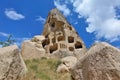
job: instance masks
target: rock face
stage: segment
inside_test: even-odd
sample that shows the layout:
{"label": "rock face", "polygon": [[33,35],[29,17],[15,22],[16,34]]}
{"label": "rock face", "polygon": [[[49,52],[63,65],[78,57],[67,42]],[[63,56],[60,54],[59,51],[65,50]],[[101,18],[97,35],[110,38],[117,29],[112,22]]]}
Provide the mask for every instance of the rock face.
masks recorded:
{"label": "rock face", "polygon": [[71,71],[72,77],[73,80],[120,80],[120,50],[108,44],[109,43],[101,42],[103,43],[98,43],[94,45],[94,46],[90,48],[88,52],[87,52],[85,56],[82,57],[72,69]]}
{"label": "rock face", "polygon": [[[85,47],[84,43],[79,36],[73,27],[68,23],[64,17],[57,9],[52,9],[54,10],[51,10],[49,14],[44,27],[44,31],[43,31],[42,35],[46,37],[45,38],[42,43],[43,48],[45,49],[46,53],[51,54],[56,54],[58,53],[59,55],[59,50],[68,52],[65,54],[68,55],[74,55],[73,53],[76,51],[78,51],[82,49],[85,49]],[[68,53],[70,54],[67,54]]]}
{"label": "rock face", "polygon": [[57,69],[56,72],[58,73],[62,73],[69,72],[69,70],[67,66],[63,64],[60,64]]}
{"label": "rock face", "polygon": [[28,40],[24,41],[22,45],[21,52],[22,55],[25,60],[29,59],[40,58],[45,56],[45,49],[43,48],[41,43],[44,38],[45,40],[44,36],[36,36],[30,40]]}
{"label": "rock face", "polygon": [[24,62],[20,54],[19,53],[18,47],[15,45],[7,47],[3,48],[0,48],[0,80],[16,80],[23,76],[23,74],[24,76],[27,70]]}
{"label": "rock face", "polygon": [[67,56],[69,57],[62,58],[61,61],[63,63],[69,68],[71,68],[76,64],[77,60],[77,58],[72,56]]}
{"label": "rock face", "polygon": [[[29,41],[27,41],[23,42],[22,47],[22,48],[21,52],[23,57],[27,59],[32,58],[37,58],[41,56],[42,55],[49,55],[51,57],[55,56],[56,57],[62,58],[63,57],[74,55],[79,57],[80,56],[84,54],[86,50],[86,48],[83,41],[81,39],[73,27],[68,23],[64,17],[57,9],[52,9],[54,10],[51,10],[46,21],[42,35],[38,35],[34,37],[34,38]],[[78,52],[79,52],[79,54],[75,54]]]}
{"label": "rock face", "polygon": [[73,56],[68,56],[66,57],[65,57],[61,59],[61,63],[58,67],[56,71],[59,72],[69,72],[70,69],[76,64],[77,60],[77,58]]}

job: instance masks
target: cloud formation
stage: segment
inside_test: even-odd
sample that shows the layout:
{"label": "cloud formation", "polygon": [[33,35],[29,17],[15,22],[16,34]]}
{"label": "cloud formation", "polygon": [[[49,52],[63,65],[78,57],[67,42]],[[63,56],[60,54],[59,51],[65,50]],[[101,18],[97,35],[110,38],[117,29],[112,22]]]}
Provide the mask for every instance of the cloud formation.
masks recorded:
{"label": "cloud formation", "polygon": [[36,20],[37,21],[39,21],[44,24],[45,22],[45,18],[44,18],[40,16],[38,16]]}
{"label": "cloud formation", "polygon": [[9,19],[16,20],[20,20],[25,18],[25,16],[19,13],[12,9],[7,9],[5,10],[5,14]]}
{"label": "cloud formation", "polygon": [[7,37],[9,36],[9,34],[2,32],[0,32],[0,36]]}
{"label": "cloud formation", "polygon": [[70,15],[71,10],[70,12],[70,10],[65,3],[67,3],[66,1],[63,5],[60,1],[61,0],[54,0],[54,4],[57,8],[58,9],[64,13],[62,14],[66,16]]}
{"label": "cloud formation", "polygon": [[[94,33],[96,37],[97,40],[98,38],[98,40],[102,38],[103,38],[111,42],[115,41],[120,39],[120,18],[119,20],[120,13],[119,15],[115,15],[117,14],[116,7],[119,9],[120,9],[120,0],[66,0],[70,3],[69,4],[71,4],[73,8],[73,11],[79,14],[78,16],[81,16],[77,18],[79,18],[83,17],[86,18],[86,22],[88,23],[88,26],[86,26],[86,31],[89,33]],[[65,4],[67,5],[69,3]],[[67,7],[69,6],[65,6]]]}
{"label": "cloud formation", "polygon": [[120,0],[82,0],[84,1],[80,0],[76,0],[73,4],[74,7],[76,12],[80,14],[78,15],[81,15],[86,18],[87,24],[88,22],[88,28],[87,26],[86,31],[90,33],[94,33],[98,39],[100,38],[104,38],[111,41],[112,42],[118,40],[120,36],[120,19],[119,21],[116,17],[115,7],[118,7],[120,4]]}

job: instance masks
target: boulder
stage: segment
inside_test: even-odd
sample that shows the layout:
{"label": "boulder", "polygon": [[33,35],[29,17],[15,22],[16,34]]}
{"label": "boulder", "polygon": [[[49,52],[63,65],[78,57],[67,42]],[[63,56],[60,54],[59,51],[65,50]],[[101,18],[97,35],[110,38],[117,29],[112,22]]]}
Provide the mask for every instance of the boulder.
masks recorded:
{"label": "boulder", "polygon": [[63,72],[69,72],[70,69],[76,64],[77,60],[77,58],[73,56],[69,56],[65,57],[61,59],[61,63],[58,67],[56,71],[60,73]]}
{"label": "boulder", "polygon": [[27,40],[22,43],[21,52],[22,56],[25,60],[29,59],[33,59],[40,58],[45,56],[45,50],[43,49],[41,44],[35,42],[29,41],[31,40]]}
{"label": "boulder", "polygon": [[77,62],[77,58],[73,56],[68,56],[63,58],[62,57],[61,62],[65,65],[67,65],[65,66],[69,68],[68,69],[72,68],[76,63]]}
{"label": "boulder", "polygon": [[20,53],[19,52],[18,47],[15,45],[11,46],[5,47],[4,48],[0,48],[0,80],[16,80],[20,78],[24,75],[26,74],[27,69],[25,64],[22,58]]}
{"label": "boulder", "polygon": [[45,37],[41,35],[37,35],[35,36],[30,40],[33,42],[40,42],[45,39]]}
{"label": "boulder", "polygon": [[63,64],[60,64],[57,69],[56,72],[58,73],[62,73],[69,72],[69,70],[67,66]]}
{"label": "boulder", "polygon": [[72,74],[71,76],[73,80],[120,80],[120,50],[116,48],[105,42],[100,42],[102,43],[97,43],[90,48],[86,54],[86,55],[83,56],[71,70],[71,74]]}

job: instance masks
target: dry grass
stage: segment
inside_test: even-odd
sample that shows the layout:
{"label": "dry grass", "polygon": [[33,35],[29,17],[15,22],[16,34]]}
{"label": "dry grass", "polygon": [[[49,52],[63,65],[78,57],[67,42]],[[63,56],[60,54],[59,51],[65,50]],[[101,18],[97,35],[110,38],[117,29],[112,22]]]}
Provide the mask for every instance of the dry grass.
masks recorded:
{"label": "dry grass", "polygon": [[39,59],[27,60],[25,62],[26,64],[28,69],[28,73],[27,74],[22,80],[70,80],[70,76],[69,73],[56,73],[56,69],[59,64],[60,64],[60,60],[56,59],[51,59],[41,58],[43,59]]}

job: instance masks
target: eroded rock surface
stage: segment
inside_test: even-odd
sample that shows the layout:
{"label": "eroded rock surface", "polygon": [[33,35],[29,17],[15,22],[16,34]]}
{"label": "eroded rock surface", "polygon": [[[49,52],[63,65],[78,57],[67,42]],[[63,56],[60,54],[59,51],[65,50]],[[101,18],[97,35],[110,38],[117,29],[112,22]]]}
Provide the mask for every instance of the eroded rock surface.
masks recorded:
{"label": "eroded rock surface", "polygon": [[98,43],[94,45],[94,46],[90,48],[88,52],[87,52],[85,56],[82,57],[72,69],[71,71],[72,77],[73,80],[120,80],[120,50],[108,44],[109,43],[101,42],[103,43]]}
{"label": "eroded rock surface", "polygon": [[42,46],[41,41],[45,38],[42,36],[38,36],[36,37],[32,38],[34,39],[24,41],[22,44],[21,53],[23,57],[25,60],[29,59],[33,59],[40,58],[45,56],[45,50]]}
{"label": "eroded rock surface", "polygon": [[81,38],[80,38],[78,34],[73,27],[69,24],[65,18],[57,9],[52,9],[54,10],[51,10],[49,14],[44,27],[44,31],[43,31],[42,35],[46,37],[45,38],[43,42],[42,43],[43,48],[46,50],[46,53],[53,55],[59,54],[60,49],[62,51],[66,51],[66,53],[70,53],[65,55],[74,55],[74,54],[76,50],[79,51],[79,55],[81,51],[82,54],[83,53],[85,52],[81,50],[85,50],[86,49],[84,43]]}
{"label": "eroded rock surface", "polygon": [[27,70],[26,67],[26,66],[22,58],[20,53],[19,52],[18,47],[15,45],[11,46],[2,48],[0,48],[0,80],[16,80],[20,78],[24,75],[25,75]]}
{"label": "eroded rock surface", "polygon": [[73,56],[69,56],[65,57],[61,59],[61,63],[58,67],[56,71],[59,73],[62,72],[60,73],[65,72],[69,72],[70,69],[76,64],[77,60],[77,58]]}
{"label": "eroded rock surface", "polygon": [[[68,56],[76,56],[78,57],[82,55],[86,52],[86,48],[83,41],[82,40],[79,36],[77,32],[75,30],[67,21],[63,15],[56,9],[52,9],[49,14],[45,23],[44,28],[42,35],[38,35],[33,38],[29,41],[24,41],[22,45],[22,49],[21,52],[24,58],[28,59],[31,58],[37,58],[44,54],[49,56],[52,57],[57,57],[62,58]],[[77,53],[78,52],[80,53]]]}

